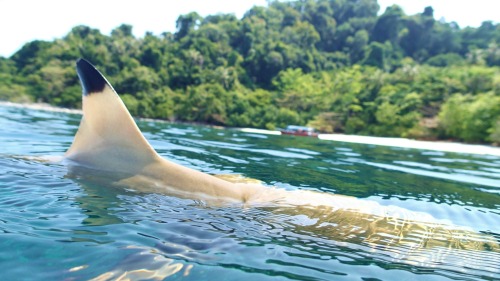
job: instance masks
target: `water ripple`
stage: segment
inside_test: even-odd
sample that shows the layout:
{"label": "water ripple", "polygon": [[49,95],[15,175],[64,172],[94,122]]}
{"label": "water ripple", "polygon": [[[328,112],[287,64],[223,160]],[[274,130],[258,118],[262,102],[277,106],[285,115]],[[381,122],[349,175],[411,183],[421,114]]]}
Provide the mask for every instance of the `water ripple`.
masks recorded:
{"label": "water ripple", "polygon": [[279,136],[146,121],[138,122],[147,137],[162,155],[178,163],[207,172],[226,172],[263,180],[267,184],[290,190],[304,189],[349,195],[393,209],[402,208],[414,213],[433,217],[438,223],[433,224],[407,218],[386,217],[322,208],[290,207],[272,208],[245,208],[230,206],[208,206],[203,202],[154,194],[145,194],[119,188],[105,181],[96,182],[90,177],[69,175],[64,165],[42,161],[34,156],[61,155],[70,144],[81,118],[77,115],[0,107],[0,222],[0,268],[4,280],[67,280],[115,279],[119,276],[132,279],[166,278],[192,280],[413,280],[417,279],[436,280],[500,280],[500,230],[498,223],[500,216],[500,158],[495,156],[461,154],[342,143],[306,138],[283,138]]}

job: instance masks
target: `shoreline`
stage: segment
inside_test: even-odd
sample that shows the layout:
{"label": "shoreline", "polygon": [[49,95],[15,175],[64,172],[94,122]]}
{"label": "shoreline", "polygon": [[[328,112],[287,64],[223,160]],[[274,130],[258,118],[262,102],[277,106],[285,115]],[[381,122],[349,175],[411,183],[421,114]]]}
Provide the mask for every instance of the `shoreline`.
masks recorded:
{"label": "shoreline", "polygon": [[59,112],[77,114],[83,115],[83,111],[80,109],[72,109],[59,107],[55,106],[45,103],[18,103],[6,101],[0,101],[0,106],[4,106],[20,108],[25,108],[30,109],[47,111],[54,112]]}
{"label": "shoreline", "polygon": [[[469,144],[456,142],[438,141],[427,141],[402,138],[388,137],[380,137],[353,135],[334,134],[320,134],[317,139],[339,142],[344,142],[385,146],[437,151],[470,154],[500,156],[500,147],[490,146],[492,145]],[[22,108],[55,112],[59,112],[75,114],[83,114],[82,110],[63,108],[44,103],[17,103],[4,101],[0,101],[0,106],[4,106]],[[238,128],[214,126],[208,124],[194,123],[193,124],[205,125],[216,128],[222,128],[233,129],[249,133],[276,135],[280,135],[280,131],[275,131],[262,129],[248,128]],[[159,122],[182,123],[184,122],[173,122],[165,120],[146,118],[137,118],[141,120]]]}
{"label": "shoreline", "polygon": [[395,147],[416,149],[458,153],[463,153],[470,154],[500,156],[500,148],[495,146],[463,143],[442,141],[427,141],[408,139],[404,138],[382,137],[363,136],[353,135],[327,134],[320,134],[318,138],[325,140],[344,142],[368,144],[374,145]]}
{"label": "shoreline", "polygon": [[[380,137],[356,135],[334,134],[319,134],[318,139],[339,142],[343,142],[364,144],[393,147],[406,148],[435,151],[459,153],[482,155],[500,156],[500,147],[490,146],[491,145],[469,144],[456,142],[438,141],[427,141],[393,137]],[[251,133],[275,135],[280,135],[280,131],[273,131],[260,129],[246,128],[239,128],[240,131]]]}

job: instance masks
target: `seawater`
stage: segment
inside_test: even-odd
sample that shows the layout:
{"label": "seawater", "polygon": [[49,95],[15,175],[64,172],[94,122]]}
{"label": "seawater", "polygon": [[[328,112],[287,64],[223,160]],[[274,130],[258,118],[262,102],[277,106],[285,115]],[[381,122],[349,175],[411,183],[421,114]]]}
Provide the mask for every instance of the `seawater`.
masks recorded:
{"label": "seawater", "polygon": [[62,155],[70,145],[81,119],[81,115],[0,106],[0,271],[2,280],[110,280],[122,278],[154,280],[470,280],[500,280],[500,157],[347,143],[300,137],[263,135],[235,130],[138,120],[138,125],[159,154],[175,162],[210,174],[236,174],[260,180],[267,185],[292,190],[303,189],[346,195],[431,216],[447,225],[434,227],[416,222],[377,217],[361,214],[302,208],[249,208],[233,206],[211,206],[199,201],[127,190],[102,181],[94,181],[92,171],[87,175],[71,175],[64,164],[40,161],[39,157]]}

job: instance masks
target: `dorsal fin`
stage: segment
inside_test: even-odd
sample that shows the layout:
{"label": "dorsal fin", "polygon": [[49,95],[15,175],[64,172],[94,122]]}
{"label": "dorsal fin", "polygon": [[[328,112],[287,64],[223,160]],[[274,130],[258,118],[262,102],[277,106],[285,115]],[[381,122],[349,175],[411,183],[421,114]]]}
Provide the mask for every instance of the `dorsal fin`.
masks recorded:
{"label": "dorsal fin", "polygon": [[79,59],[76,63],[77,67],[77,71],[82,87],[82,92],[84,97],[93,93],[98,93],[102,92],[106,86],[113,87],[109,83],[104,77],[94,66],[84,59]]}
{"label": "dorsal fin", "polygon": [[83,116],[81,123],[72,145],[66,153],[67,158],[87,166],[105,170],[129,172],[136,172],[152,162],[158,160],[158,155],[144,137],[122,101],[107,80],[94,66],[84,59],[79,59],[76,64],[78,74],[83,90],[82,100]]}

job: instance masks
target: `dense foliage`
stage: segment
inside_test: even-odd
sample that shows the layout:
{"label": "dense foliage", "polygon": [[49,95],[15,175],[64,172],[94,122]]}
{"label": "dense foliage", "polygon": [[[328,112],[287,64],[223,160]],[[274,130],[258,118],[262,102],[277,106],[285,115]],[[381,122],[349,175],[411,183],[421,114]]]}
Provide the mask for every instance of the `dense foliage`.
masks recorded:
{"label": "dense foliage", "polygon": [[82,57],[89,59],[105,74],[120,94],[133,115],[173,120],[202,122],[230,126],[246,126],[272,129],[290,124],[311,125],[324,132],[337,132],[383,136],[398,136],[430,139],[449,138],[472,142],[500,142],[500,25],[486,20],[479,28],[460,28],[457,24],[436,20],[431,7],[416,15],[406,15],[399,6],[391,6],[378,16],[379,6],[376,0],[305,0],[281,2],[271,0],[268,7],[253,7],[241,20],[230,14],[211,15],[203,18],[194,12],[178,17],[176,33],[166,32],[158,36],[148,33],[142,38],[133,37],[131,25],[120,25],[108,36],[86,26],[75,26],[65,37],[51,42],[35,41],[26,44],[10,58],[0,58],[0,99],[18,101],[38,101],[66,107],[79,107],[81,92],[74,66],[75,59]]}

